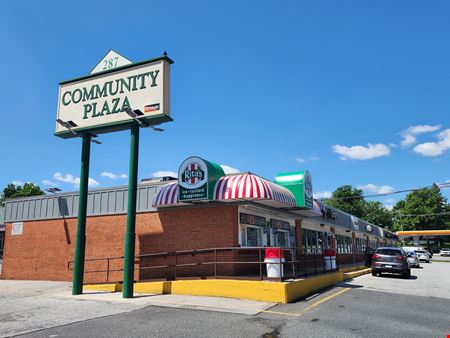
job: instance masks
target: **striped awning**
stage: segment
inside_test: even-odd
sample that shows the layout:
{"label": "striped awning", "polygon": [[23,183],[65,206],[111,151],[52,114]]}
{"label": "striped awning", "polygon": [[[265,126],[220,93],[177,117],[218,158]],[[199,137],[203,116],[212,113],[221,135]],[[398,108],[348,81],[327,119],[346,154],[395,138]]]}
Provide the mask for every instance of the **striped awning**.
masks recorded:
{"label": "striped awning", "polygon": [[296,207],[296,202],[294,196],[289,190],[276,184],[251,173],[247,173],[245,174],[241,174],[223,177],[218,180],[214,190],[214,199],[219,201],[236,200],[254,200],[264,204],[268,204],[287,207],[287,206]]}
{"label": "striped awning", "polygon": [[293,212],[300,215],[310,217],[321,217],[323,216],[319,202],[315,199],[313,199],[313,207],[312,209],[308,209],[292,210],[292,212]]}
{"label": "striped awning", "polygon": [[[249,200],[268,205],[280,207],[296,207],[296,202],[292,193],[287,189],[256,175],[249,173],[241,174],[221,177],[217,182],[213,194],[213,200],[218,201],[224,201]],[[165,207],[183,204],[178,200],[179,190],[178,182],[172,182],[162,187],[155,196],[152,202],[153,207]]]}
{"label": "striped awning", "polygon": [[313,199],[313,207],[312,212],[319,216],[322,216],[322,213],[321,208],[316,199]]}
{"label": "striped awning", "polygon": [[171,183],[170,183],[163,186],[156,194],[153,199],[152,204],[153,207],[166,206],[174,205],[178,204],[179,186],[177,182],[176,181]]}

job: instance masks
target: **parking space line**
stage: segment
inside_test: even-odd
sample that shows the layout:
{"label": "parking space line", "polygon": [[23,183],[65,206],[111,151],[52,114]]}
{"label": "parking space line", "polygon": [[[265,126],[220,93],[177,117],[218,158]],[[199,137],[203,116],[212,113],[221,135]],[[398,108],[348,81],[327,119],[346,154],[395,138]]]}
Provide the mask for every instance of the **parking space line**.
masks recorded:
{"label": "parking space line", "polygon": [[346,288],[341,290],[318,301],[310,305],[303,310],[304,313],[309,311],[323,303],[333,298],[338,296],[351,290],[350,288]]}
{"label": "parking space line", "polygon": [[315,308],[321,304],[329,300],[345,293],[351,290],[351,288],[345,288],[328,296],[321,299],[316,302],[315,302],[307,307],[299,313],[279,312],[280,311],[264,310],[260,312],[264,313],[268,313],[280,315],[291,316],[300,317],[307,313],[309,311]]}

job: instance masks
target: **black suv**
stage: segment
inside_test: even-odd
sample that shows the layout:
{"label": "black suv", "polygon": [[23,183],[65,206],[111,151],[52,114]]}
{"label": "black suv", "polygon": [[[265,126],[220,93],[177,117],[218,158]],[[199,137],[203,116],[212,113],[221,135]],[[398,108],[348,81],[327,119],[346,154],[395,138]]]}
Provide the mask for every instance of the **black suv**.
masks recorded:
{"label": "black suv", "polygon": [[373,277],[385,272],[401,274],[404,278],[408,278],[411,276],[411,272],[410,265],[408,261],[405,253],[402,249],[393,247],[381,247],[377,249],[372,258],[372,262],[371,267]]}

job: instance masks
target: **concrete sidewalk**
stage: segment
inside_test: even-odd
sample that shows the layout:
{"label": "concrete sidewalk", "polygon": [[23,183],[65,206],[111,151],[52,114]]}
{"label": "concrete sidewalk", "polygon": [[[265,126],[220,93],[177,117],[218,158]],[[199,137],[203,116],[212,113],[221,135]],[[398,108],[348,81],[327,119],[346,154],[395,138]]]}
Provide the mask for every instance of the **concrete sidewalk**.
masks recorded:
{"label": "concrete sidewalk", "polygon": [[4,337],[21,334],[81,321],[128,312],[150,306],[173,307],[177,308],[234,313],[238,314],[255,315],[275,305],[275,303],[271,303],[227,298],[208,297],[177,295],[138,295],[133,299],[123,299],[120,293],[98,292],[90,292],[77,296],[71,296],[71,283],[63,282],[33,281],[22,281],[0,280],[0,336]]}

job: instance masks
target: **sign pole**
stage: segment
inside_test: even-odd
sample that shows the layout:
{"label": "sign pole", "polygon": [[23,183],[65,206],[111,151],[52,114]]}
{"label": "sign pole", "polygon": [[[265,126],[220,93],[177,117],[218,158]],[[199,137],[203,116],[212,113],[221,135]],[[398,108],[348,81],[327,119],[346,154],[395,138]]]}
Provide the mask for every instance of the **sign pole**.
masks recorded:
{"label": "sign pole", "polygon": [[87,206],[88,188],[89,170],[90,154],[91,134],[85,134],[82,138],[82,152],[81,161],[80,184],[79,193],[77,229],[75,246],[74,261],[73,277],[72,290],[72,295],[77,295],[82,294],[83,290],[84,267],[85,255],[86,229],[86,218]]}
{"label": "sign pole", "polygon": [[135,248],[135,234],[136,212],[137,188],[138,161],[139,149],[139,124],[131,126],[130,155],[129,172],[128,193],[127,216],[126,232],[125,236],[124,251],[124,264],[123,287],[123,298],[132,298],[134,289],[134,270]]}

